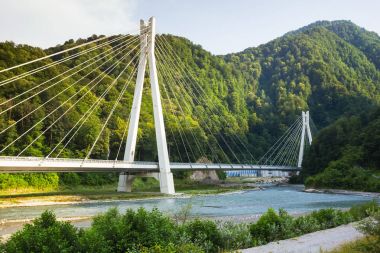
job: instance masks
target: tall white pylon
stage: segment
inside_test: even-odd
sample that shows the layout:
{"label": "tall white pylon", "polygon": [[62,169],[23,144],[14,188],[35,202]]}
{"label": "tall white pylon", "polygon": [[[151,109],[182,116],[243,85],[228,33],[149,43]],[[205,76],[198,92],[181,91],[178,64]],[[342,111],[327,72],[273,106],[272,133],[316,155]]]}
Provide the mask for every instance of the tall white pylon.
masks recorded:
{"label": "tall white pylon", "polygon": [[305,115],[306,124],[306,128],[308,136],[309,145],[311,145],[312,141],[312,136],[310,126],[310,118],[309,111],[307,111]]}
{"label": "tall white pylon", "polygon": [[302,111],[302,127],[301,136],[299,153],[298,160],[298,167],[301,167],[302,165],[303,158],[305,145],[305,134],[307,131],[307,135],[310,146],[312,142],[312,136],[309,123],[310,118],[309,113],[309,111],[306,112]]}
{"label": "tall white pylon", "polygon": [[[175,194],[173,176],[170,169],[170,164],[167,146],[166,137],[161,102],[156,66],[156,61],[154,52],[155,46],[155,20],[152,16],[147,24],[142,19],[140,22],[140,44],[141,50],[135,89],[131,113],[125,152],[124,157],[125,161],[133,162],[135,154],[138,127],[140,112],[146,64],[148,60],[149,65],[150,79],[153,107],[155,129],[159,164],[159,174],[149,174],[159,180],[160,184],[160,192],[168,194]],[[125,173],[121,173],[119,177],[118,190],[120,192],[130,192],[133,179],[135,175]]]}

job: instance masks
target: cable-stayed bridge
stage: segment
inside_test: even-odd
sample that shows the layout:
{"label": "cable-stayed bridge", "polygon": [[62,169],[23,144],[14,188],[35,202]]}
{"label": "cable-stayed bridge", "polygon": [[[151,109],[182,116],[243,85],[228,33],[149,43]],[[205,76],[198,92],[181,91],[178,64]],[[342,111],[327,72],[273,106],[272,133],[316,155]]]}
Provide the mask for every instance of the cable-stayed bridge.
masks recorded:
{"label": "cable-stayed bridge", "polygon": [[[41,172],[120,172],[118,191],[130,191],[133,179],[137,176],[152,176],[160,181],[161,192],[171,194],[175,192],[172,171],[201,170],[245,171],[249,174],[262,174],[268,171],[287,172],[298,172],[301,168],[305,144],[311,144],[312,140],[309,112],[303,112],[285,132],[261,158],[255,159],[243,137],[236,134],[228,138],[220,131],[215,131],[215,126],[211,125],[213,115],[220,115],[218,104],[208,97],[204,87],[198,83],[195,73],[186,68],[179,54],[174,50],[164,36],[155,36],[155,21],[152,17],[147,23],[141,21],[138,36],[124,35],[109,37],[101,37],[51,54],[0,70],[0,86],[4,98],[0,102],[0,117],[12,118],[0,127],[0,173]],[[135,161],[143,92],[151,93],[158,162]],[[126,121],[123,130],[118,132],[118,145],[111,160],[109,151],[106,159],[94,159],[103,141],[108,125],[117,124],[122,116]],[[68,152],[69,146],[72,150],[75,142],[81,142],[78,137],[91,124],[92,116],[99,113],[100,108],[105,108],[106,115],[102,117],[101,128],[96,130],[90,145],[74,154]],[[193,117],[201,125],[207,140],[203,144],[192,130],[186,132],[185,128],[191,128]],[[40,82],[33,81],[33,76],[40,76],[53,67],[61,70]],[[29,101],[39,99],[37,107],[27,108],[23,114],[15,116],[11,113],[20,107],[28,107]],[[123,109],[134,83],[133,98],[128,115],[117,112]],[[17,85],[30,84],[20,87],[20,93],[14,96],[6,96],[6,89]],[[69,131],[60,131],[58,126],[64,124],[77,112],[77,119],[67,123]],[[43,147],[38,143],[50,134],[52,140],[48,147]],[[148,65],[150,90],[144,89],[145,76]],[[14,134],[17,128],[27,122],[31,125],[19,134]],[[27,155],[31,150],[43,150],[41,157]],[[167,135],[164,121],[167,125],[174,122],[178,128],[176,134],[169,125]],[[232,127],[231,122],[222,115],[220,118],[226,127]],[[180,160],[175,162],[168,159],[174,153]],[[39,114],[40,109],[50,108],[43,114]],[[79,56],[87,60],[75,63]],[[57,133],[58,137],[52,138],[52,132]],[[108,82],[111,75],[115,78]],[[211,117],[199,117],[200,114]],[[70,67],[58,68],[62,65]],[[57,98],[62,102],[56,103]]]}

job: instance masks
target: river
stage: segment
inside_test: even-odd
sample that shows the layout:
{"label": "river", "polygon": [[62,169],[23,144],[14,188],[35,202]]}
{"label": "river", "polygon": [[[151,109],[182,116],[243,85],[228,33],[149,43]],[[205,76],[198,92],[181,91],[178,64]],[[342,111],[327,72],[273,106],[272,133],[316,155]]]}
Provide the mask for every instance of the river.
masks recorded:
{"label": "river", "polygon": [[321,193],[307,193],[303,191],[303,186],[277,186],[273,187],[268,187],[261,190],[252,190],[214,195],[202,195],[190,197],[179,197],[155,199],[115,201],[101,201],[61,205],[17,207],[0,208],[0,223],[5,224],[10,221],[31,219],[37,217],[46,209],[53,210],[59,218],[82,217],[86,217],[95,215],[104,212],[112,207],[116,207],[122,212],[129,208],[136,209],[140,207],[151,209],[155,207],[164,212],[170,214],[174,214],[180,210],[182,206],[191,203],[192,207],[191,212],[192,216],[211,217],[220,217],[257,216],[261,214],[271,207],[276,209],[283,208],[292,214],[297,214],[304,213],[323,208],[348,208],[356,204],[372,200],[374,196]]}

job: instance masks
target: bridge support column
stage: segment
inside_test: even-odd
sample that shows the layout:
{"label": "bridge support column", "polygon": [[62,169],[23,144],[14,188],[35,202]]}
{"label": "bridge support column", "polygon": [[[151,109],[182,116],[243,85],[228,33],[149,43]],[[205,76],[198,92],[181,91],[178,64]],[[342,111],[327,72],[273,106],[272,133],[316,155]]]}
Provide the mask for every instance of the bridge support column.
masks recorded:
{"label": "bridge support column", "polygon": [[312,142],[312,136],[310,126],[310,115],[308,110],[305,115],[305,124],[308,138],[309,144],[310,146]]}
{"label": "bridge support column", "polygon": [[306,116],[304,111],[302,111],[302,128],[301,135],[300,146],[298,160],[298,165],[296,166],[301,167],[302,165],[302,163],[304,151],[305,127],[306,120],[305,117]]}
{"label": "bridge support column", "polygon": [[302,111],[302,125],[301,138],[299,151],[298,162],[298,167],[301,167],[302,165],[303,158],[305,146],[305,136],[307,132],[307,136],[310,146],[312,142],[312,136],[309,123],[310,116],[309,115],[309,111],[306,112]]}
{"label": "bridge support column", "polygon": [[156,65],[156,61],[154,53],[155,35],[155,20],[152,16],[149,21],[150,26],[151,30],[149,36],[149,42],[150,42],[148,54],[149,60],[148,59],[149,64],[150,78],[152,95],[155,130],[157,145],[159,165],[160,172],[159,177],[160,185],[160,189],[162,193],[171,194],[175,194],[173,176],[170,170],[170,164],[167,146],[166,136],[162,109],[160,92],[158,82],[157,72]]}
{"label": "bridge support column", "polygon": [[120,192],[131,192],[132,190],[132,184],[135,177],[134,175],[124,174],[126,173],[121,173],[119,176],[119,181],[117,191]]}
{"label": "bridge support column", "polygon": [[[163,117],[160,92],[159,88],[154,51],[155,43],[155,19],[151,17],[148,24],[141,20],[140,23],[140,36],[141,52],[139,61],[139,65],[133,102],[131,112],[131,116],[127,139],[126,147],[124,156],[124,160],[132,162],[134,161],[135,150],[136,146],[138,125],[140,112],[142,95],[145,72],[146,63],[149,62],[150,81],[151,87],[155,129],[158,155],[159,165],[159,175],[152,173],[144,176],[153,176],[159,179],[160,185],[160,192],[168,194],[175,194],[173,176],[170,169],[170,162],[167,147],[166,136]],[[131,186],[129,185],[128,178],[129,175],[121,174],[119,177],[118,191],[130,191]]]}

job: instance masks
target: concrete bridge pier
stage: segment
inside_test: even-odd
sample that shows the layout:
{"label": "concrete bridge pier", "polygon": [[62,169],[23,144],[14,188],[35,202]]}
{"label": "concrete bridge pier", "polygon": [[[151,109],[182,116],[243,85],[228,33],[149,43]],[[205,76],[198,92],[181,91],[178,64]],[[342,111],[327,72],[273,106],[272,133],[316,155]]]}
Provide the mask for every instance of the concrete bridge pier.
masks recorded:
{"label": "concrete bridge pier", "polygon": [[[158,182],[159,180],[161,193],[172,194],[174,193],[169,191],[169,190],[171,186],[174,188],[173,176],[171,172],[166,173],[170,175],[165,175],[165,172],[160,172],[158,173],[139,173],[135,174],[121,173],[119,176],[119,181],[117,191],[120,192],[132,192],[132,186],[133,182],[136,177],[154,177]],[[171,179],[172,181],[169,180]]]}
{"label": "concrete bridge pier", "polygon": [[[155,20],[152,16],[146,24],[142,19],[140,22],[140,44],[141,50],[135,89],[131,112],[130,115],[130,121],[124,157],[124,161],[133,162],[135,153],[139,120],[141,104],[146,65],[149,64],[149,72],[152,95],[154,121],[158,154],[159,168],[159,173],[150,173],[144,176],[152,176],[159,180],[160,184],[160,192],[168,194],[175,194],[173,176],[170,169],[170,164],[168,152],[164,122],[162,109],[160,92],[157,73],[156,62],[154,51],[155,45]],[[132,175],[121,173],[119,179],[118,192],[131,191],[132,182],[135,176],[142,176],[140,175]]]}

